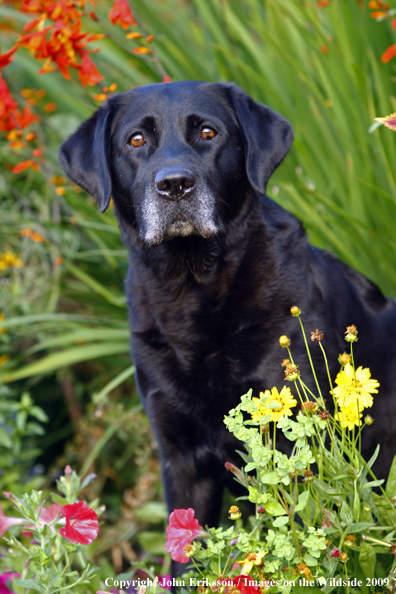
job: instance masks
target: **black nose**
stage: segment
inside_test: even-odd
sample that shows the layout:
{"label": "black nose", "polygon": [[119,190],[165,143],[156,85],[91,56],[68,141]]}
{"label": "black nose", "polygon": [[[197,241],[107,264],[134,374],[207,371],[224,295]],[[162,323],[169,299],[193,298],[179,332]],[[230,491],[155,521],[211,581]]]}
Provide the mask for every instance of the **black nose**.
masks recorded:
{"label": "black nose", "polygon": [[156,174],[155,179],[156,187],[159,193],[166,198],[172,200],[188,197],[195,185],[195,178],[192,172],[187,169],[176,167],[164,167]]}

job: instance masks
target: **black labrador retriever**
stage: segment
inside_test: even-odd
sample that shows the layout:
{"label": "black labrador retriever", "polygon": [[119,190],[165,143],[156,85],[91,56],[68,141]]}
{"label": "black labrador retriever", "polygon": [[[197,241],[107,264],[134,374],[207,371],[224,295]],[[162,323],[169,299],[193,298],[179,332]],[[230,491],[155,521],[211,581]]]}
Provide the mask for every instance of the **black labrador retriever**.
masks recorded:
{"label": "black labrador retriever", "polygon": [[[112,97],[61,146],[58,160],[71,179],[95,197],[102,213],[107,208],[112,197],[131,265],[126,283],[130,318],[132,355],[136,365],[136,383],[160,446],[166,499],[169,509],[193,507],[201,525],[216,525],[219,519],[223,486],[231,479],[224,466],[225,460],[241,465],[236,443],[223,424],[224,416],[250,387],[257,392],[285,384],[281,363],[285,353],[278,344],[279,335],[288,335],[303,378],[308,381],[310,373],[298,321],[289,314],[292,305],[300,306],[307,331],[321,329],[333,379],[339,368],[337,357],[348,347],[343,338],[347,324],[356,324],[360,336],[354,354],[358,365],[368,366],[382,385],[370,411],[376,422],[365,430],[365,452],[367,456],[380,441],[382,449],[376,471],[384,476],[395,451],[396,394],[395,383],[396,339],[396,303],[384,297],[376,286],[329,254],[309,245],[300,222],[265,195],[268,178],[288,153],[293,139],[291,124],[264,105],[258,104],[233,84],[213,84],[192,81],[149,85]],[[312,342],[312,356],[320,377],[327,381],[319,346]]]}

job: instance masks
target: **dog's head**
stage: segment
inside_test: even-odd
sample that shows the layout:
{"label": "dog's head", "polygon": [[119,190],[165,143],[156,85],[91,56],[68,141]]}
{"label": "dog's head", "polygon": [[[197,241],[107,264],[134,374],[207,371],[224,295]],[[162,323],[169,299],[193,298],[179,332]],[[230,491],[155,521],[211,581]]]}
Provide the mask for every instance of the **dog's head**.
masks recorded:
{"label": "dog's head", "polygon": [[105,211],[113,195],[119,215],[136,231],[138,237],[148,246],[157,245],[173,237],[197,234],[205,238],[213,236],[224,230],[226,222],[236,217],[248,195],[264,194],[269,177],[288,152],[292,141],[292,130],[289,123],[266,106],[256,103],[234,84],[187,82],[148,85],[112,97],[70,137],[60,146],[59,157],[60,164],[71,179],[95,197],[101,212]]}

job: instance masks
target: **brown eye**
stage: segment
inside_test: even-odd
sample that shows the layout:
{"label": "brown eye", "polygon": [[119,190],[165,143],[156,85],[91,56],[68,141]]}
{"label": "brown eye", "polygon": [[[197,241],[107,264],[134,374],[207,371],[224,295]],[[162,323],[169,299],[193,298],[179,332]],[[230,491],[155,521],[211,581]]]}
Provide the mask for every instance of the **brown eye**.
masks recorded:
{"label": "brown eye", "polygon": [[202,128],[201,133],[202,138],[206,140],[210,140],[214,138],[216,136],[216,132],[211,128],[206,126]]}
{"label": "brown eye", "polygon": [[130,141],[130,144],[135,147],[139,147],[145,144],[145,140],[144,136],[141,133],[137,133],[133,135]]}

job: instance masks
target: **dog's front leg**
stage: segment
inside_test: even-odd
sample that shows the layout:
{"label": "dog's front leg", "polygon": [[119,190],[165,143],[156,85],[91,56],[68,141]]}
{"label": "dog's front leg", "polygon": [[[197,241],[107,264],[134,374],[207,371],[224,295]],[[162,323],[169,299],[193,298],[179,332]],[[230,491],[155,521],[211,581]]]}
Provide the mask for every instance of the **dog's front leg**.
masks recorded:
{"label": "dog's front leg", "polygon": [[[217,526],[220,518],[223,488],[224,472],[224,465],[218,457],[207,449],[202,447],[199,452],[188,449],[182,453],[174,446],[166,448],[162,448],[162,467],[165,496],[169,511],[191,508],[195,510],[195,516],[202,527],[209,526]],[[173,561],[172,566],[172,577],[179,577],[186,569],[186,564]]]}

